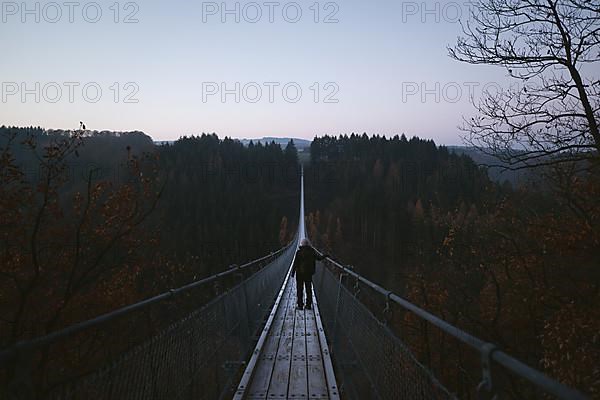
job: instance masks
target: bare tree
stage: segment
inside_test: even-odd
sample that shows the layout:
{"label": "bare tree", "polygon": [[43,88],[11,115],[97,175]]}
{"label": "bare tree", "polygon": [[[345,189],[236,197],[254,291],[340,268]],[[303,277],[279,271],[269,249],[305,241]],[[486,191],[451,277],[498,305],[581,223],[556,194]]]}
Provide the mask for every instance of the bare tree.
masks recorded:
{"label": "bare tree", "polygon": [[464,140],[469,144],[508,163],[510,170],[584,159],[597,159],[600,148],[600,81],[598,77],[600,54],[600,2],[581,0],[481,0],[473,2],[469,21],[462,22],[463,36],[459,37],[456,46],[448,48],[451,58],[471,64],[497,65],[506,68],[510,77],[515,78],[519,84],[496,93],[487,91],[475,105],[479,115],[465,121],[461,129],[465,132]]}
{"label": "bare tree", "polygon": [[[102,177],[101,167],[90,168],[83,182],[74,182],[74,170],[78,153],[83,147],[86,134],[83,130],[54,133],[33,129],[8,128],[0,131],[0,242],[0,347],[9,348],[19,341],[49,334],[65,327],[135,301],[143,294],[137,291],[139,279],[152,263],[145,253],[153,246],[154,238],[149,219],[164,189],[164,183],[157,169],[156,156],[152,154],[134,155],[128,150],[126,158],[122,158],[124,169],[118,181]],[[102,356],[90,357],[123,346],[105,330],[76,338],[65,348],[63,343],[55,343],[35,351],[30,365],[39,394],[61,381],[88,371],[102,360]],[[0,375],[0,399],[8,382],[19,382],[17,364],[7,364]],[[27,168],[27,159],[32,159],[37,174]]]}

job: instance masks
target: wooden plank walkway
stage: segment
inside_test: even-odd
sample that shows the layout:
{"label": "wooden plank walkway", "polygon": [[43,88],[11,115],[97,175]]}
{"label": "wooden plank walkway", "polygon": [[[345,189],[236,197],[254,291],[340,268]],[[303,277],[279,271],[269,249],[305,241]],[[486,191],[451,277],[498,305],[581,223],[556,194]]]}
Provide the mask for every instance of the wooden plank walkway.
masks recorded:
{"label": "wooden plank walkway", "polygon": [[235,400],[250,399],[327,399],[338,400],[339,395],[325,334],[320,318],[317,301],[313,292],[313,310],[298,310],[296,306],[296,283],[289,271],[275,304],[234,396]]}

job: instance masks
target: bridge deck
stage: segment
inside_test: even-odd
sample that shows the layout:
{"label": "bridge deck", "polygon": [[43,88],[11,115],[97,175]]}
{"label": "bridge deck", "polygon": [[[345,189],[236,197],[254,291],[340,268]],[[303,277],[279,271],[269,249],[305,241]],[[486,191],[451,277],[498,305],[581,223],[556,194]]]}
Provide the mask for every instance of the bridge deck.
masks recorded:
{"label": "bridge deck", "polygon": [[236,392],[234,399],[340,399],[323,326],[321,322],[316,299],[313,290],[313,310],[298,310],[296,306],[296,282],[288,273],[272,312]]}

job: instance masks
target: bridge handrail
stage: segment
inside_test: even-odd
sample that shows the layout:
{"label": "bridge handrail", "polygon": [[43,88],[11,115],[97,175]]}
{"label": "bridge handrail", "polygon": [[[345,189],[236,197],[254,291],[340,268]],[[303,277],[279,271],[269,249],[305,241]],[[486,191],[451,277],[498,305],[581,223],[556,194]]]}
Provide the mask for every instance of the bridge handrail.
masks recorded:
{"label": "bridge handrail", "polygon": [[[488,391],[492,390],[490,366],[486,359],[497,363],[518,376],[523,378],[550,394],[562,399],[572,399],[583,400],[588,399],[584,394],[553,379],[541,372],[516,359],[497,348],[495,344],[484,341],[450,324],[436,316],[413,304],[407,300],[371,281],[328,256],[325,261],[343,272],[356,279],[376,292],[430,323],[453,337],[461,341],[481,353],[483,374],[487,379],[482,382]],[[323,255],[317,248],[318,254]]]}
{"label": "bridge handrail", "polygon": [[232,267],[227,270],[165,292],[133,304],[128,305],[88,320],[80,322],[55,332],[32,339],[18,342],[0,352],[0,366],[14,358],[19,352],[33,350],[48,345],[65,338],[94,327],[105,324],[118,318],[149,306],[166,300],[193,289],[218,280],[224,277],[241,271],[267,260],[275,258],[282,253],[294,243],[293,239],[289,244],[276,251],[258,259],[248,262],[242,265]]}

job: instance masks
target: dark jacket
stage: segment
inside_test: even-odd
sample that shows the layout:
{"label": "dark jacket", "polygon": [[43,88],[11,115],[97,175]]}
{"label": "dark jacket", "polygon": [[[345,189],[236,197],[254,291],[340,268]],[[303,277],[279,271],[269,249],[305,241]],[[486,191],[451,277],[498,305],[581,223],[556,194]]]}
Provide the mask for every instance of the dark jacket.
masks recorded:
{"label": "dark jacket", "polygon": [[298,274],[298,278],[310,280],[312,276],[315,272],[315,264],[317,260],[322,260],[326,258],[326,255],[320,256],[313,247],[309,246],[300,246],[296,254],[292,269],[292,274],[296,273]]}

